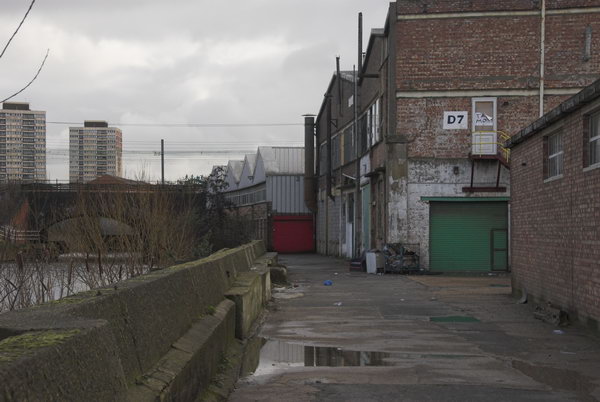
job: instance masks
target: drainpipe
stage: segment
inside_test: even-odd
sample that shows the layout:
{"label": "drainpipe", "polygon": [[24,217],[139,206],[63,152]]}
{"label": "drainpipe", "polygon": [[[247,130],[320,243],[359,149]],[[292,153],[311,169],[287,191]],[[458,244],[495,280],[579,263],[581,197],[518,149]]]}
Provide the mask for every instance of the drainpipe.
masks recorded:
{"label": "drainpipe", "polygon": [[545,79],[545,31],[546,9],[546,0],[542,0],[541,5],[541,27],[540,50],[540,69],[539,98],[539,115],[540,117],[544,115],[544,101]]}
{"label": "drainpipe", "polygon": [[358,237],[359,232],[357,226],[357,220],[360,190],[360,175],[359,140],[358,110],[360,101],[358,87],[358,79],[362,71],[362,45],[363,23],[362,13],[359,13],[358,18],[358,71],[354,71],[354,129],[355,159],[355,185],[354,208],[354,216],[353,229],[354,233],[353,238],[353,252],[355,257],[359,257],[358,248],[359,244]]}

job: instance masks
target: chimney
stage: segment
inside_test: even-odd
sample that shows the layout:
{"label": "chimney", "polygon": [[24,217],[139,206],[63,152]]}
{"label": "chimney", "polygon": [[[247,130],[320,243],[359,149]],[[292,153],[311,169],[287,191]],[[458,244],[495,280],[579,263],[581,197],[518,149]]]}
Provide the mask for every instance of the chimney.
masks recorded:
{"label": "chimney", "polygon": [[304,200],[307,207],[310,211],[315,212],[317,211],[316,189],[316,184],[314,166],[315,157],[314,156],[314,139],[315,119],[314,115],[307,114],[302,117],[304,117],[305,137],[305,163],[304,186]]}

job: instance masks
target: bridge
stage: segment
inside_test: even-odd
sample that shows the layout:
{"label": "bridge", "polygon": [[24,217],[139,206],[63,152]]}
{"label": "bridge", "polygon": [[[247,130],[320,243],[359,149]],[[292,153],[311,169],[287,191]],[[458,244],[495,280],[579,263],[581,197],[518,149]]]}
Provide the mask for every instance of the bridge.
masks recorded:
{"label": "bridge", "polygon": [[[177,211],[193,205],[202,207],[207,203],[206,189],[200,185],[180,184],[157,185],[121,179],[123,181],[109,181],[103,180],[92,183],[24,183],[4,185],[0,188],[0,199],[5,207],[0,213],[0,239],[19,242],[61,242],[63,236],[57,234],[59,229],[78,224],[77,220],[83,215],[96,215],[103,235],[112,236],[131,232],[136,211],[144,208],[143,202],[148,202],[148,197],[161,196],[163,200],[168,199],[172,209]],[[109,210],[102,216],[100,209]],[[125,210],[116,211],[117,207]]]}

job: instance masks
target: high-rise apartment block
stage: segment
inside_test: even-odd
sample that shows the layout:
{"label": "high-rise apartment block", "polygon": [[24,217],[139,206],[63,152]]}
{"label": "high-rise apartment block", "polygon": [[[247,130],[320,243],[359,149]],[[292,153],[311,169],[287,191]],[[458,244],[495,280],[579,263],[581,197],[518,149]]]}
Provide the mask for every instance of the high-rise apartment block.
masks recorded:
{"label": "high-rise apartment block", "polygon": [[28,103],[4,102],[0,111],[0,183],[23,181],[42,181],[46,179],[46,111],[31,111]]}
{"label": "high-rise apartment block", "polygon": [[74,182],[85,183],[103,175],[107,175],[122,176],[122,132],[119,128],[113,127],[109,127],[107,122],[103,121],[84,121],[84,127],[70,127],[70,167],[69,172],[70,182]]}

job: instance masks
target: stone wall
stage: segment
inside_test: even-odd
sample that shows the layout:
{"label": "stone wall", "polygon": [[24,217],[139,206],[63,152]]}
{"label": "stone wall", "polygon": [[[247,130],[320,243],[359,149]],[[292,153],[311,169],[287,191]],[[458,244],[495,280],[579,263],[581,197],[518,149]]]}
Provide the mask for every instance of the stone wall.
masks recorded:
{"label": "stone wall", "polygon": [[[204,259],[153,272],[106,288],[96,289],[43,305],[0,315],[0,400],[148,400],[156,398],[188,400],[188,396],[200,394],[209,382],[225,352],[234,339],[236,330],[236,305],[225,298],[230,288],[244,286],[237,283],[239,275],[254,275],[260,279],[249,282],[261,286],[265,286],[264,269],[256,269],[255,260],[265,254],[264,244],[260,240],[238,248],[220,251]],[[267,299],[263,289],[258,291],[263,302]],[[160,369],[166,364],[168,369]]]}

